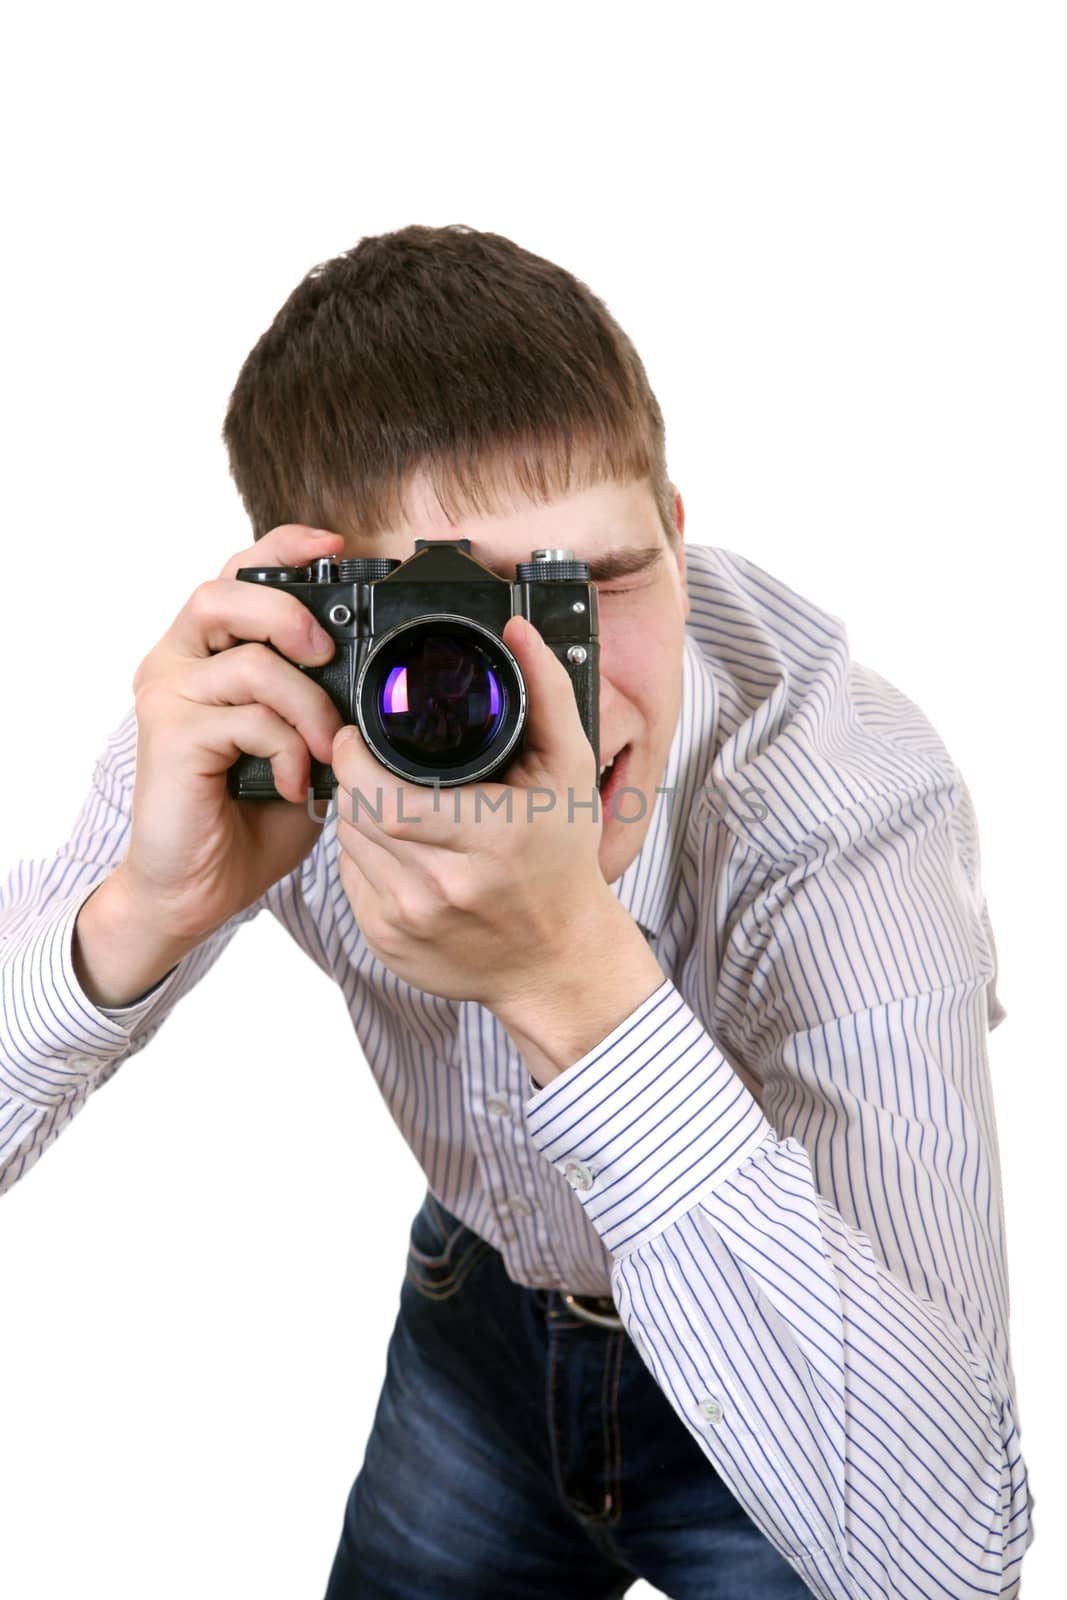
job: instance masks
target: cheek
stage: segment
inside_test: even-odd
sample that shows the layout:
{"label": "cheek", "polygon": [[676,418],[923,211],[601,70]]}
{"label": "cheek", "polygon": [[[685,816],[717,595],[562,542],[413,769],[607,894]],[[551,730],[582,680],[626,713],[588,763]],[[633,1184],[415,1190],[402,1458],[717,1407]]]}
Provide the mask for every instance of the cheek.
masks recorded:
{"label": "cheek", "polygon": [[648,659],[651,653],[662,646],[665,630],[665,618],[652,619],[639,617],[636,612],[626,615],[620,606],[610,611],[603,603],[600,610],[600,637],[601,661],[624,673],[635,659]]}
{"label": "cheek", "polygon": [[623,674],[639,677],[642,663],[647,667],[661,667],[680,659],[685,637],[685,612],[680,605],[658,607],[653,611],[633,609],[627,611],[622,602],[615,608],[601,604],[599,626],[602,664],[606,662]]}
{"label": "cheek", "polygon": [[672,705],[679,691],[684,635],[684,620],[679,614],[628,622],[619,616],[605,618],[602,610],[600,628],[602,696],[606,686],[642,711],[648,721],[658,721],[665,707]]}

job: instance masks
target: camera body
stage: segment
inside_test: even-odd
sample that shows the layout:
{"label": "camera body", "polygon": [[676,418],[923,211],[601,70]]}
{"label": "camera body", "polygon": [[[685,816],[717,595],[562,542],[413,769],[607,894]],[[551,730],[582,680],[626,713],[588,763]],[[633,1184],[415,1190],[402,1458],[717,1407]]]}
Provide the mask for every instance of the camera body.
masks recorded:
{"label": "camera body", "polygon": [[[528,690],[518,661],[502,640],[504,625],[516,613],[531,621],[568,673],[582,723],[599,768],[599,650],[597,592],[586,562],[575,560],[570,550],[534,550],[529,562],[518,562],[514,582],[499,577],[470,555],[470,540],[416,540],[414,553],[403,562],[388,558],[318,559],[309,566],[240,568],[237,579],[286,589],[304,603],[336,643],[333,657],[321,667],[298,666],[325,689],[346,723],[356,724],[375,758],[404,781],[440,787],[498,779],[524,749]],[[240,798],[277,798],[270,761],[243,754],[228,772],[229,790]],[[316,799],[330,799],[337,785],[332,767],[311,758],[310,789]]]}

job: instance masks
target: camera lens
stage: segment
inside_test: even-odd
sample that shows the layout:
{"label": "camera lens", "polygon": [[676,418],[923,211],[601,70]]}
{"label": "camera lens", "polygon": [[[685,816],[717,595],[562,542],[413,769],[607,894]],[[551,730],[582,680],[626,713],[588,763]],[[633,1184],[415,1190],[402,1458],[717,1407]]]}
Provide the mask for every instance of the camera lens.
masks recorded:
{"label": "camera lens", "polygon": [[379,711],[382,727],[392,747],[416,760],[460,764],[479,754],[490,742],[500,723],[503,699],[499,679],[481,652],[454,637],[428,633],[404,651],[404,660],[390,668],[381,688]]}
{"label": "camera lens", "polygon": [[525,720],[525,689],[517,663],[501,640],[467,619],[447,617],[424,618],[389,633],[367,660],[360,675],[357,700],[362,731],[372,749],[390,769],[419,782],[468,782],[498,769],[517,740]]}

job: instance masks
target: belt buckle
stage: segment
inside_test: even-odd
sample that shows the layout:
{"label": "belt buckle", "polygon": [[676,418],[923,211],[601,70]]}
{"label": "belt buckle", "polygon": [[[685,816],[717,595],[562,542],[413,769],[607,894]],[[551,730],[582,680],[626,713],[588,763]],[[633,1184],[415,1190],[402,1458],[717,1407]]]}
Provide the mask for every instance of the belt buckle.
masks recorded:
{"label": "belt buckle", "polygon": [[615,1310],[610,1312],[593,1309],[593,1306],[614,1305],[608,1297],[578,1296],[561,1290],[561,1298],[565,1305],[579,1318],[593,1325],[614,1330],[621,1329],[625,1326]]}

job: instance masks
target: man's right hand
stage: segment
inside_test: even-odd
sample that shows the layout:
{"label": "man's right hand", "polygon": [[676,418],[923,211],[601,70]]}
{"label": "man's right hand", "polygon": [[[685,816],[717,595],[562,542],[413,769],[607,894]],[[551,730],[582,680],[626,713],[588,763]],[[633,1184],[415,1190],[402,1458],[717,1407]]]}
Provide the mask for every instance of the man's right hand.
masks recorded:
{"label": "man's right hand", "polygon": [[[324,689],[293,663],[320,667],[333,655],[333,641],[318,628],[307,606],[281,589],[236,580],[241,566],[305,565],[317,557],[341,555],[343,537],[298,525],[281,525],[227,562],[218,578],[198,587],[163,638],[142,661],[133,678],[138,736],[130,836],[127,857],[87,901],[77,920],[74,955],[79,978],[94,1003],[120,1007],[151,987],[182,957],[303,861],[322,829],[306,811],[311,755],[328,764],[341,717]],[[226,773],[243,752],[270,760],[279,800],[237,800],[229,791]]]}

